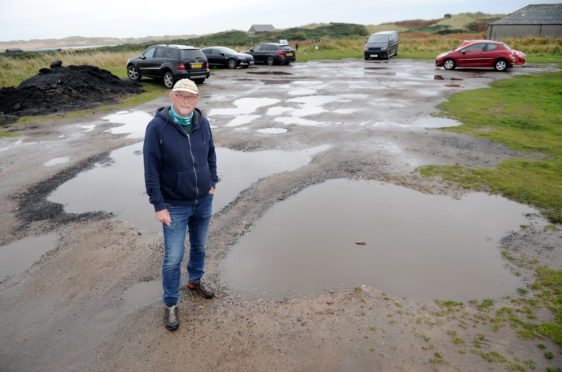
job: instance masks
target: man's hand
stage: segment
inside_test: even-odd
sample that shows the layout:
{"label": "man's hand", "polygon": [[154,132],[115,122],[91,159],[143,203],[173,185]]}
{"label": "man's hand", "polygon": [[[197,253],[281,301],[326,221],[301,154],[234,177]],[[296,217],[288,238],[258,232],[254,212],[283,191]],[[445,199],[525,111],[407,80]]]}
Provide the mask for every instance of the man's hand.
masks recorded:
{"label": "man's hand", "polygon": [[214,194],[215,192],[215,188],[213,187],[209,190],[209,194]]}
{"label": "man's hand", "polygon": [[155,214],[157,220],[162,223],[169,227],[170,227],[171,223],[171,218],[169,213],[167,209],[162,209],[164,210],[157,211]]}

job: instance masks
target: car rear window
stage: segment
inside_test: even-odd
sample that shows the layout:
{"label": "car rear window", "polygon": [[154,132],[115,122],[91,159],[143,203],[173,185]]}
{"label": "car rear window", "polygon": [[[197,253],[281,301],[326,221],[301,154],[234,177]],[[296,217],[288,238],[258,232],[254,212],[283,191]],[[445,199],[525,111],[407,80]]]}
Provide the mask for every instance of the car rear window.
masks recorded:
{"label": "car rear window", "polygon": [[181,51],[181,59],[184,60],[196,60],[197,58],[201,59],[205,59],[206,58],[201,50],[197,49],[184,49],[182,50]]}
{"label": "car rear window", "polygon": [[293,48],[287,45],[282,45],[284,46],[280,46],[280,50],[285,51],[293,51]]}
{"label": "car rear window", "polygon": [[178,57],[178,53],[176,49],[169,48],[165,47],[160,47],[156,49],[156,51],[153,57],[162,58],[177,59]]}

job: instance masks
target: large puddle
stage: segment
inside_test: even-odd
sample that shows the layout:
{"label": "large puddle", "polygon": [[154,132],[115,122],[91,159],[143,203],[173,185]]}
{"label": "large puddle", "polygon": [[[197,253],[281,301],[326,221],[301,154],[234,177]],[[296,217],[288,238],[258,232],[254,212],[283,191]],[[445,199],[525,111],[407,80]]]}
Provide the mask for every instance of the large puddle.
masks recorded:
{"label": "large puddle", "polygon": [[[154,218],[154,213],[145,192],[142,150],[142,142],[113,151],[109,157],[109,161],[96,164],[94,168],[81,173],[76,177],[60,186],[48,197],[49,201],[63,204],[66,213],[81,213],[101,210],[110,212],[144,230],[149,232],[160,231],[161,226]],[[218,211],[236,198],[239,193],[258,180],[281,172],[294,170],[309,163],[314,155],[327,149],[327,145],[299,151],[288,151],[272,150],[253,152],[243,152],[217,147],[218,171],[221,181],[217,186],[217,191],[214,198],[214,212]]]}
{"label": "large puddle", "polygon": [[480,299],[514,294],[521,284],[518,278],[508,271],[501,257],[498,242],[511,230],[518,230],[521,224],[528,223],[525,213],[537,213],[530,208],[503,198],[482,193],[471,193],[458,200],[442,195],[428,195],[402,187],[375,182],[343,180],[339,179],[313,186],[290,198],[277,204],[256,223],[249,234],[245,236],[232,248],[223,265],[223,277],[233,291],[253,297],[265,298],[303,295],[326,289],[354,288],[365,285],[383,290],[397,296],[433,299],[437,298],[459,300]]}
{"label": "large puddle", "polygon": [[53,233],[35,237],[30,237],[19,240],[7,245],[0,247],[0,281],[7,277],[17,273],[25,269],[30,266],[40,258],[44,254],[53,248],[56,240],[59,234]]}

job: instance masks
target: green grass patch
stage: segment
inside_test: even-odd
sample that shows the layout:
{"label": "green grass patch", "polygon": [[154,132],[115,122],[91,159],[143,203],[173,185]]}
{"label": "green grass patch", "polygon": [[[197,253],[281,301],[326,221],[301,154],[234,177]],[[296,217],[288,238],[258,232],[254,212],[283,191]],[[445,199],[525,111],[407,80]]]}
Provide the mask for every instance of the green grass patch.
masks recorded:
{"label": "green grass patch", "polygon": [[542,323],[537,326],[537,332],[549,338],[562,347],[562,328],[560,325],[553,322],[548,322],[546,323]]}
{"label": "green grass patch", "polygon": [[306,51],[302,51],[302,49],[297,52],[297,62],[307,62],[312,60],[333,59],[337,60],[347,58],[363,58],[363,50],[343,49],[323,49],[321,48],[317,50],[308,47]]}
{"label": "green grass patch", "polygon": [[501,162],[495,169],[485,168],[470,168],[459,166],[430,166],[422,168],[420,172],[424,176],[441,178],[450,182],[455,182],[467,188],[501,194],[508,198],[537,207],[553,222],[562,223],[562,106],[560,102],[562,91],[562,72],[519,76],[494,82],[487,88],[466,91],[451,96],[448,101],[438,106],[442,111],[442,115],[461,121],[464,125],[446,129],[455,132],[468,134],[500,142],[522,152],[544,154],[543,159],[514,159]]}
{"label": "green grass patch", "polygon": [[476,307],[478,310],[479,311],[490,311],[495,304],[495,301],[492,299],[485,299],[480,303],[478,304],[477,302]]}
{"label": "green grass patch", "polygon": [[17,136],[20,134],[16,132],[8,132],[0,131],[0,137],[4,137]]}
{"label": "green grass patch", "polygon": [[429,358],[428,361],[429,363],[436,364],[448,364],[446,360],[444,359],[443,358],[441,354],[437,352],[435,352],[433,358]]}
{"label": "green grass patch", "polygon": [[535,63],[562,63],[562,53],[529,53],[528,55],[527,53],[526,63],[534,64]]}

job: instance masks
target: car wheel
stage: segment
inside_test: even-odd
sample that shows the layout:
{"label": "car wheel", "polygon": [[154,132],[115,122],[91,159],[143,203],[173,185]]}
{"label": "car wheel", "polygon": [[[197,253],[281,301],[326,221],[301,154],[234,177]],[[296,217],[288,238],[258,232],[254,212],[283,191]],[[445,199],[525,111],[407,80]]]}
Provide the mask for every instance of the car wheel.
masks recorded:
{"label": "car wheel", "polygon": [[235,59],[229,59],[227,62],[227,64],[228,68],[233,69],[237,68],[237,63]]}
{"label": "car wheel", "polygon": [[449,58],[444,61],[443,66],[446,70],[453,70],[456,66],[455,61],[453,59]]}
{"label": "car wheel", "polygon": [[498,59],[495,63],[494,67],[496,71],[506,71],[507,69],[507,64],[506,60],[502,59]]}
{"label": "car wheel", "polygon": [[205,80],[205,78],[201,78],[199,79],[193,79],[193,81],[197,84],[202,84]]}
{"label": "car wheel", "polygon": [[133,81],[139,81],[141,78],[141,76],[137,68],[133,65],[129,65],[127,68],[128,78]]}
{"label": "car wheel", "polygon": [[274,58],[270,56],[268,58],[267,56],[266,63],[267,65],[272,66],[274,63]]}
{"label": "car wheel", "polygon": [[166,87],[166,88],[172,89],[174,84],[174,79],[173,75],[170,71],[166,71],[163,76],[163,82]]}

